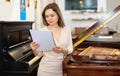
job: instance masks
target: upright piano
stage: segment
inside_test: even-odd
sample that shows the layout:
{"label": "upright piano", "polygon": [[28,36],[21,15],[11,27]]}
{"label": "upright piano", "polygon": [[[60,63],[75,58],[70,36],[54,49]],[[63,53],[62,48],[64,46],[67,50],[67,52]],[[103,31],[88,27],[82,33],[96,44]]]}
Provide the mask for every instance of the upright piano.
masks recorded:
{"label": "upright piano", "polygon": [[35,57],[29,45],[32,40],[31,36],[29,32],[30,29],[32,29],[32,26],[33,22],[29,21],[20,21],[22,22],[16,21],[17,22],[13,21],[1,21],[0,24],[0,37],[1,35],[0,40],[0,69],[4,76],[36,76],[37,72],[36,73],[37,69],[40,59],[40,57],[36,56]]}
{"label": "upright piano", "polygon": [[[63,62],[63,69],[67,76],[120,76],[120,35],[119,37],[107,36],[100,36],[92,35],[99,30],[105,25],[117,16],[120,15],[120,4],[119,6],[114,9],[114,10],[107,14],[103,17],[101,18],[94,24],[84,32],[73,39],[73,43],[74,49],[73,53],[67,56],[66,57]],[[104,37],[109,37],[113,37],[105,40]],[[100,37],[102,37],[104,38],[98,38]]]}

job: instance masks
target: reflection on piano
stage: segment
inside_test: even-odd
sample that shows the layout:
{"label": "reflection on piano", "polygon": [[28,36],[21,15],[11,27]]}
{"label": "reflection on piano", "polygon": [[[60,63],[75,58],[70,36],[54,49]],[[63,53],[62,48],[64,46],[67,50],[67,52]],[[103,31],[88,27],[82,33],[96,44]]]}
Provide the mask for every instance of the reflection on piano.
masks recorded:
{"label": "reflection on piano", "polygon": [[120,5],[117,7],[112,11],[100,19],[92,26],[84,32],[78,36],[73,40],[74,50],[72,54],[67,56],[64,60],[63,63],[63,69],[67,74],[67,76],[120,76],[120,42],[120,38],[114,38],[108,37],[110,38],[105,41],[102,36],[102,39],[98,39],[100,38],[96,36],[92,37],[89,37],[101,28],[107,23],[120,14]]}
{"label": "reflection on piano", "polygon": [[0,47],[0,53],[1,51],[0,56],[2,57],[1,62],[2,62],[0,68],[2,68],[2,69],[4,76],[33,76],[34,74],[34,76],[38,73],[36,73],[39,62],[41,58],[37,56],[34,56],[34,55],[29,45],[32,40],[29,32],[29,29],[32,29],[32,23],[34,22],[0,22],[0,34],[1,38],[0,40],[1,46],[0,44],[1,49]]}

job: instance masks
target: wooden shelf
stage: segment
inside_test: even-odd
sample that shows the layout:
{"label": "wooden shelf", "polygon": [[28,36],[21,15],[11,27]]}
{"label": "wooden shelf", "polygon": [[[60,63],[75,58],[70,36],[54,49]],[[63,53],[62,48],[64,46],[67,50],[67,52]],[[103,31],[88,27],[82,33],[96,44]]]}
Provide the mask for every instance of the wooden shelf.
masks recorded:
{"label": "wooden shelf", "polygon": [[98,19],[91,18],[83,19],[74,18],[74,19],[71,20],[74,21],[97,21]]}
{"label": "wooden shelf", "polygon": [[73,11],[69,13],[74,14],[87,14],[85,13],[93,14],[102,13],[106,13],[103,11],[98,11],[100,12],[92,11],[91,12],[89,11],[90,12],[84,11]]}

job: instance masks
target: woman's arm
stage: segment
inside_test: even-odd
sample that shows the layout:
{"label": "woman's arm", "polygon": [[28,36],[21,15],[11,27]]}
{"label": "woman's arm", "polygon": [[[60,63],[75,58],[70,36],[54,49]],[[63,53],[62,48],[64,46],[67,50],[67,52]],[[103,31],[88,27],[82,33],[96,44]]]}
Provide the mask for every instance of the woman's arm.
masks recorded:
{"label": "woman's arm", "polygon": [[72,37],[71,33],[69,29],[68,29],[64,32],[67,32],[66,36],[68,37],[64,39],[66,39],[65,42],[65,47],[58,46],[52,49],[56,52],[59,53],[69,54],[72,53],[73,49],[73,46]]}

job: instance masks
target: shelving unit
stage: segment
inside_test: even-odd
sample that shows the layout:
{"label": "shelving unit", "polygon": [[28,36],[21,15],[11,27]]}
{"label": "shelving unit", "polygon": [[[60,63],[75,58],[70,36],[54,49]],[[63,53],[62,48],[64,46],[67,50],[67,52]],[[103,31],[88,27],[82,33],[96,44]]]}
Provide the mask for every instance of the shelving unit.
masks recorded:
{"label": "shelving unit", "polygon": [[[73,18],[71,18],[71,21],[97,21],[99,18],[100,17],[104,15],[106,13],[103,11],[98,11],[100,12],[92,11],[73,11],[69,13],[72,15],[79,15]],[[78,16],[83,16],[80,18],[78,18]]]}
{"label": "shelving unit", "polygon": [[75,21],[97,21],[99,19],[91,18],[85,18],[87,19],[83,18],[79,19],[80,18],[74,18],[70,20]]}

